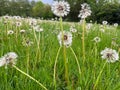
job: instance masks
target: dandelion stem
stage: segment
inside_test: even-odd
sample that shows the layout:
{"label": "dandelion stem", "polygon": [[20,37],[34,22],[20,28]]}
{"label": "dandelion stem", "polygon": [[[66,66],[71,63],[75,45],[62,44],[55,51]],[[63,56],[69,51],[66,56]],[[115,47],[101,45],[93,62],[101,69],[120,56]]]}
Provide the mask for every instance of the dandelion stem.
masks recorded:
{"label": "dandelion stem", "polygon": [[93,68],[94,67],[93,71],[94,77],[93,77],[95,81],[96,74],[95,76],[95,74],[96,70],[95,72],[96,68],[96,65],[97,61],[96,63],[97,55],[97,51],[98,53],[97,47],[97,43],[94,43],[94,53],[95,55],[94,64]]}
{"label": "dandelion stem", "polygon": [[27,48],[27,73],[29,73],[29,45]]}
{"label": "dandelion stem", "polygon": [[36,57],[35,66],[36,66],[38,59],[38,55],[41,54],[40,49],[40,33],[39,31],[39,35],[38,39],[35,31],[34,29],[33,31],[35,39],[35,41],[37,44],[37,48]]}
{"label": "dandelion stem", "polygon": [[68,70],[68,66],[66,58],[66,48],[64,44],[64,37],[63,28],[62,21],[62,17],[60,17],[60,25],[62,33],[62,37],[63,49],[64,60],[65,68],[65,79],[67,83],[67,85],[69,85],[69,81]]}
{"label": "dandelion stem", "polygon": [[85,60],[85,20],[84,18],[83,23],[82,30],[83,28],[82,35],[82,44],[83,56],[83,63]]}
{"label": "dandelion stem", "polygon": [[105,62],[98,76],[94,86],[93,89],[94,90],[95,90],[99,80],[102,73],[107,63],[108,62]]}
{"label": "dandelion stem", "polygon": [[36,82],[38,84],[43,88],[46,90],[49,90],[47,88],[38,81],[31,76],[19,69],[17,66],[13,65],[13,66],[16,70],[20,72],[31,79],[32,80]]}
{"label": "dandelion stem", "polygon": [[70,47],[71,50],[76,60],[78,66],[79,74],[81,74],[81,71],[79,62],[77,57],[73,49]]}
{"label": "dandelion stem", "polygon": [[56,79],[55,81],[56,73],[56,67],[58,59],[59,54],[61,49],[61,47],[59,47],[56,57],[54,67],[54,73],[53,77],[54,75],[53,79],[55,87],[55,90],[56,90]]}

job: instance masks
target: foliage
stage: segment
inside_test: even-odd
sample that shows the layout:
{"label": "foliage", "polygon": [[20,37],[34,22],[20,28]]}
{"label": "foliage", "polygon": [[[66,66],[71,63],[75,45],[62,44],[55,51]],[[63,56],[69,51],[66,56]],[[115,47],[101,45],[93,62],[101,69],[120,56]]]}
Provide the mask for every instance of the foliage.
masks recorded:
{"label": "foliage", "polygon": [[34,17],[39,17],[48,18],[52,18],[53,16],[50,5],[46,4],[47,5],[44,4],[40,1],[36,3],[32,10],[32,13]]}
{"label": "foliage", "polygon": [[102,22],[104,20],[108,21],[110,24],[115,23],[120,23],[120,4],[116,3],[108,3],[104,5],[103,5],[98,13],[96,13],[96,18],[98,22]]}

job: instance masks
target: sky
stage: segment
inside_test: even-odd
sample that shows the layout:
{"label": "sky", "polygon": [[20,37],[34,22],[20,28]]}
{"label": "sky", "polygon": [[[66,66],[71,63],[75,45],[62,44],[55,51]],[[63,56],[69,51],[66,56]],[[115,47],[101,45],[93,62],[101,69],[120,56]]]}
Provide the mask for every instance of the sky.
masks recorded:
{"label": "sky", "polygon": [[43,4],[44,3],[52,4],[53,0],[42,0]]}
{"label": "sky", "polygon": [[[52,4],[53,0],[33,0],[35,1],[41,1],[46,4]],[[28,0],[31,1],[32,1],[32,0]]]}

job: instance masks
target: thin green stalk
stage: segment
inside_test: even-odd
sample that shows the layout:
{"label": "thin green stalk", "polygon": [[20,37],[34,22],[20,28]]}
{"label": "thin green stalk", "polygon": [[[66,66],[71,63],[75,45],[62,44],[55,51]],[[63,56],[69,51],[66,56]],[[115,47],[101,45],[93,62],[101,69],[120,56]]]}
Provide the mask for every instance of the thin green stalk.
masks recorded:
{"label": "thin green stalk", "polygon": [[63,42],[64,42],[64,37],[63,28],[62,21],[62,17],[60,17],[60,25],[62,33],[62,37],[63,49],[64,60],[65,68],[65,79],[68,86],[69,86],[69,79],[68,70],[68,66],[66,58],[66,48]]}
{"label": "thin green stalk", "polygon": [[81,71],[79,61],[73,49],[70,47],[70,49],[72,52],[75,58],[76,62],[78,66],[79,74],[81,74]]}
{"label": "thin green stalk", "polygon": [[[35,42],[37,43],[37,47],[36,58],[34,69],[37,63],[38,59],[38,57],[37,59],[39,52],[38,50],[40,49],[39,44],[40,41],[38,40],[35,30],[33,29],[34,36],[35,38]],[[40,33],[39,36],[40,38]]]}
{"label": "thin green stalk", "polygon": [[40,43],[40,39],[41,41],[40,36],[40,32],[38,32],[39,34],[37,39],[36,37],[37,46],[36,59],[35,66],[40,58],[41,60],[41,56]]}
{"label": "thin green stalk", "polygon": [[18,35],[17,25],[15,29],[16,31],[16,43],[18,41],[17,39]]}
{"label": "thin green stalk", "polygon": [[34,78],[21,70],[16,66],[14,64],[13,66],[16,70],[20,72],[31,79],[32,80],[34,81],[39,85],[46,90],[49,90],[47,88]]}
{"label": "thin green stalk", "polygon": [[8,24],[7,22],[6,29],[6,33],[5,31],[6,35],[6,39],[8,36],[7,34],[8,30]]}
{"label": "thin green stalk", "polygon": [[96,90],[96,87],[98,83],[103,71],[107,63],[108,62],[105,62],[101,70],[100,71],[99,75],[98,75],[97,79],[93,88],[93,90]]}
{"label": "thin green stalk", "polygon": [[54,67],[54,73],[53,77],[54,75],[53,80],[55,88],[55,90],[56,90],[56,79],[55,81],[56,73],[56,67],[58,59],[59,54],[61,49],[61,47],[59,47],[56,57]]}
{"label": "thin green stalk", "polygon": [[41,55],[40,44],[41,37],[39,36],[41,36],[39,31],[38,43],[38,57],[41,58]]}
{"label": "thin green stalk", "polygon": [[97,55],[97,43],[94,43],[94,56],[95,54],[94,62],[93,71],[94,77],[93,76],[94,81],[96,77],[95,73],[96,71],[95,72],[96,68],[96,65],[97,61],[96,63]]}
{"label": "thin green stalk", "polygon": [[8,82],[7,78],[8,80],[8,71],[7,67],[5,67],[6,73],[5,72],[5,77],[6,89],[7,90],[8,88],[7,89],[8,83],[6,82]]}
{"label": "thin green stalk", "polygon": [[82,31],[83,29],[82,34],[82,48],[83,52],[82,50],[83,54],[83,63],[85,60],[85,19],[83,20]]}
{"label": "thin green stalk", "polygon": [[27,48],[27,73],[29,73],[29,45]]}

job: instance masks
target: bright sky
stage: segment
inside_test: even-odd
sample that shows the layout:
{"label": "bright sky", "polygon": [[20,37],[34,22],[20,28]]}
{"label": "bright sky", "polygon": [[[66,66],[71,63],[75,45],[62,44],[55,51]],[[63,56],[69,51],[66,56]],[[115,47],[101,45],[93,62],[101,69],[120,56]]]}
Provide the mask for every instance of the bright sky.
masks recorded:
{"label": "bright sky", "polygon": [[[53,0],[33,0],[35,1],[41,1],[46,4],[52,4]],[[32,0],[28,0],[31,1],[32,1]]]}
{"label": "bright sky", "polygon": [[42,0],[43,4],[44,3],[52,4],[53,0]]}

